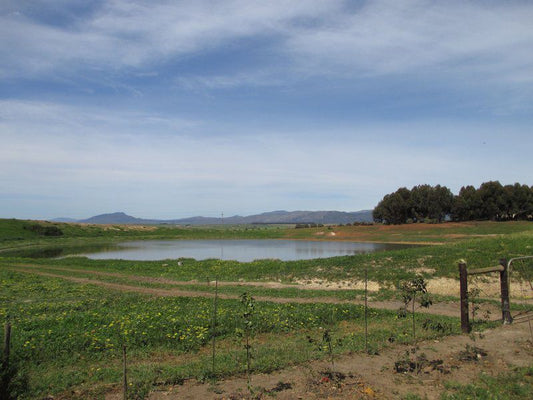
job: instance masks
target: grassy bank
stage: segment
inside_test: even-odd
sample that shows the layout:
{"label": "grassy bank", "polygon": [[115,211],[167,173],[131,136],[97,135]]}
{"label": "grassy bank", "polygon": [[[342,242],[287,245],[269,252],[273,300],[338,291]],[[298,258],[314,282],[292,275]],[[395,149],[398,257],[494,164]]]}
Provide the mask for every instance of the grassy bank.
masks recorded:
{"label": "grassy bank", "polygon": [[245,262],[210,260],[199,261],[192,259],[153,261],[102,260],[91,260],[81,257],[71,257],[59,259],[29,259],[18,257],[3,257],[0,262],[5,265],[16,263],[31,263],[41,265],[67,266],[82,269],[87,268],[91,269],[166,278],[178,280],[192,280],[205,281],[217,277],[222,280],[233,281],[259,281],[263,280],[287,282],[316,279],[335,281],[340,280],[363,280],[367,269],[369,280],[394,286],[399,281],[418,273],[427,278],[440,277],[457,278],[457,262],[462,258],[472,267],[484,267],[496,265],[500,258],[508,258],[532,254],[533,232],[525,232],[469,239],[444,245],[412,248],[367,254],[319,259],[281,262],[283,261],[270,259]]}

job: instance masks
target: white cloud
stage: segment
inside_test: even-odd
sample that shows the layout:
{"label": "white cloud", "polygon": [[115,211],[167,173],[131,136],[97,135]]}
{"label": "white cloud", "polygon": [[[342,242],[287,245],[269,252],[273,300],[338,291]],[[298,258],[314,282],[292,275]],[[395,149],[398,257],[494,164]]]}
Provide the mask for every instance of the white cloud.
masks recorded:
{"label": "white cloud", "polygon": [[[424,0],[404,2],[389,0],[363,2],[360,7],[350,9],[347,2],[310,0],[294,2],[281,1],[253,2],[246,0],[216,1],[135,1],[116,0],[103,3],[102,7],[67,26],[45,24],[13,12],[0,16],[0,34],[1,76],[27,76],[105,68],[120,70],[124,68],[151,68],[161,62],[205,53],[215,49],[220,50],[239,39],[268,38],[275,44],[270,64],[261,66],[261,71],[231,73],[230,76],[198,77],[197,81],[224,87],[242,84],[254,84],[259,81],[249,77],[258,74],[273,82],[305,76],[343,75],[347,77],[405,73],[468,73],[464,79],[481,74],[481,79],[529,82],[533,81],[533,28],[533,4],[521,2],[488,3],[455,1],[443,2]],[[290,61],[281,71],[276,65]]]}
{"label": "white cloud", "polygon": [[40,73],[78,68],[103,66],[115,68],[134,67],[156,63],[162,60],[202,52],[236,39],[263,35],[280,34],[291,19],[311,17],[327,12],[333,3],[328,4],[315,0],[308,0],[289,3],[279,0],[262,3],[235,0],[231,1],[205,1],[155,2],[114,0],[104,3],[103,7],[85,19],[77,22],[75,26],[61,27],[40,23],[13,12],[0,17],[0,35],[9,40],[4,40],[0,46],[0,53],[6,61],[2,69],[3,76]]}
{"label": "white cloud", "polygon": [[481,72],[486,76],[504,74],[507,79],[512,79],[518,71],[522,71],[522,79],[532,80],[533,53],[527,50],[533,43],[533,31],[531,23],[533,19],[533,8],[531,4],[491,4],[453,1],[441,2],[420,0],[407,2],[389,1],[370,1],[358,12],[339,15],[335,24],[324,28],[303,30],[292,35],[288,40],[288,52],[300,63],[303,70],[310,68],[313,75],[318,69],[336,74],[341,73],[345,75],[362,74],[378,75],[411,72],[424,72],[428,67],[434,73],[466,70]]}

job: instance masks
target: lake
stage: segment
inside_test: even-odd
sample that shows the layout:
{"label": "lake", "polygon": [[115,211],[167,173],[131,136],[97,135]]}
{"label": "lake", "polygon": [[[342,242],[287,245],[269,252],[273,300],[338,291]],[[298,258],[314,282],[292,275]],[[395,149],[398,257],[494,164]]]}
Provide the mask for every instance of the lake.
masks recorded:
{"label": "lake", "polygon": [[408,245],[373,243],[330,241],[267,240],[266,240],[158,240],[154,241],[138,241],[119,243],[111,249],[107,249],[91,252],[75,254],[93,259],[157,260],[184,258],[193,258],[198,260],[211,259],[234,260],[242,262],[247,262],[259,259],[277,259],[285,261],[309,259],[361,254],[379,251],[401,249],[414,246]]}

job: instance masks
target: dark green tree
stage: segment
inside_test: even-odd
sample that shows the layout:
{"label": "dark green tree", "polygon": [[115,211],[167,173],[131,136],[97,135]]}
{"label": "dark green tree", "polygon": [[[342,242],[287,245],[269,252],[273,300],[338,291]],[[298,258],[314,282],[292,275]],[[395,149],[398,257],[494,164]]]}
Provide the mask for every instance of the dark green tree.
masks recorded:
{"label": "dark green tree", "polygon": [[508,185],[504,186],[504,199],[506,214],[504,219],[511,220],[527,219],[527,216],[533,214],[533,192],[529,186],[516,183],[513,185]]}
{"label": "dark green tree", "polygon": [[436,221],[440,223],[444,220],[446,216],[451,214],[453,203],[454,196],[450,189],[444,186],[438,185],[431,189],[428,209],[428,213],[427,217],[432,220]]}
{"label": "dark green tree", "polygon": [[481,200],[474,186],[468,185],[470,186],[463,186],[460,191],[458,196],[455,196],[452,208],[452,219],[459,221],[466,221],[480,219]]}
{"label": "dark green tree", "polygon": [[428,217],[432,199],[432,195],[433,189],[429,184],[425,184],[423,185],[418,185],[412,188],[411,193],[411,203],[412,201],[411,217],[414,222],[421,222],[425,221]]}
{"label": "dark green tree", "polygon": [[373,216],[374,220],[388,224],[400,224],[405,223],[410,214],[411,204],[410,192],[407,188],[402,187],[395,192],[384,196],[384,197],[373,211]]}
{"label": "dark green tree", "polygon": [[502,220],[506,212],[505,207],[506,209],[505,190],[499,181],[490,181],[481,184],[480,188],[478,190],[478,194],[481,202],[480,211],[480,215],[481,219]]}

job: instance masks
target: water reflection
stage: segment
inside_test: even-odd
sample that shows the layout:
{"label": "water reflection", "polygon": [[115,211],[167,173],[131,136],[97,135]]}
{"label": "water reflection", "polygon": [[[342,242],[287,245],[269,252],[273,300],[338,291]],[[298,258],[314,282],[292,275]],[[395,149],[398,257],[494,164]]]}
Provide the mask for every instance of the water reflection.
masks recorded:
{"label": "water reflection", "polygon": [[1,256],[8,257],[41,258],[56,258],[65,257],[71,255],[78,255],[86,253],[90,253],[104,251],[110,251],[118,248],[113,244],[92,244],[90,245],[57,246],[45,247],[25,248],[21,249],[4,251],[0,252]]}
{"label": "water reflection", "polygon": [[129,242],[118,244],[117,248],[105,251],[87,252],[81,254],[93,259],[157,260],[182,258],[234,260],[243,262],[247,262],[259,259],[279,259],[284,261],[319,258],[360,254],[378,251],[400,249],[413,246],[407,245],[351,242],[330,242],[310,241],[276,240],[169,240],[165,241],[143,241]]}

